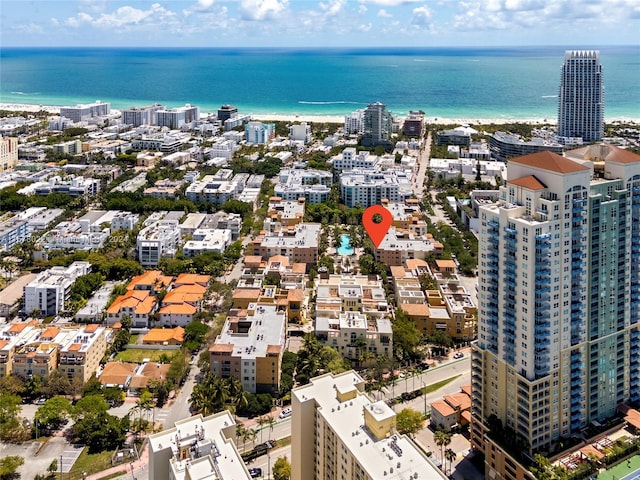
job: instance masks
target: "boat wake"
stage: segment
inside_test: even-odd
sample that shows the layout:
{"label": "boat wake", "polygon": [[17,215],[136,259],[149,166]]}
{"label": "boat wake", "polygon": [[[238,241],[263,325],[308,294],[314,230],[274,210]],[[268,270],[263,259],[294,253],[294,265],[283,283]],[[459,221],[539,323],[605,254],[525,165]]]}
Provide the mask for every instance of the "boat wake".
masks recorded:
{"label": "boat wake", "polygon": [[33,93],[18,91],[13,91],[11,92],[12,94],[28,96],[35,95],[37,95],[41,92],[33,92]]}
{"label": "boat wake", "polygon": [[542,95],[541,98],[556,98],[559,96],[557,95]]}

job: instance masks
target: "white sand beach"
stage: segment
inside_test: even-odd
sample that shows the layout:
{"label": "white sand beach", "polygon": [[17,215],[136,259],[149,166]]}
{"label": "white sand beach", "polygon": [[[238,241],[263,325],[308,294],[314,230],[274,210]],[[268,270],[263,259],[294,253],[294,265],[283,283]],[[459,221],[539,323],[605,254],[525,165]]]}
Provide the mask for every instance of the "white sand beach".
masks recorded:
{"label": "white sand beach", "polygon": [[[455,118],[433,117],[425,116],[425,120],[427,124],[450,125],[481,125],[496,124],[519,123],[537,124],[542,125],[548,124],[552,125],[556,124],[557,118]],[[274,121],[320,123],[344,123],[344,116],[338,115],[280,114],[272,113],[274,114],[251,114],[252,118],[259,121]],[[29,104],[0,103],[0,110],[33,112],[46,111],[52,115],[59,114],[61,106],[53,106]],[[640,118],[625,118],[623,119],[605,119],[607,123],[621,122],[624,123],[640,123]]]}

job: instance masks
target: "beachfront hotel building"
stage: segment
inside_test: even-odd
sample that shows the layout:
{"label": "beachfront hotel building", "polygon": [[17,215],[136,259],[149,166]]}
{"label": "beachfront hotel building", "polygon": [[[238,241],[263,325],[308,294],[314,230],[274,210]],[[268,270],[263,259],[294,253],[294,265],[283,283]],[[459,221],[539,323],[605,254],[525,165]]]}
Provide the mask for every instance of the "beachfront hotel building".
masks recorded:
{"label": "beachfront hotel building", "polygon": [[[558,449],[561,439],[577,436],[589,425],[600,425],[615,415],[618,404],[640,401],[640,204],[640,156],[613,146],[596,145],[564,157],[546,151],[509,160],[506,184],[501,187],[498,202],[480,206],[478,313],[478,339],[472,348],[472,447],[485,455],[486,478],[507,479],[521,478],[522,465],[535,453],[550,454]],[[517,441],[509,448],[502,442],[506,428],[515,433]]]}
{"label": "beachfront hotel building", "polygon": [[14,137],[5,137],[7,138],[0,137],[0,172],[2,172],[13,169],[17,163],[18,159],[18,139]]}
{"label": "beachfront hotel building", "polygon": [[157,125],[157,112],[161,110],[165,110],[165,105],[153,104],[145,107],[133,107],[122,111],[121,118],[122,123],[126,125],[131,125],[134,127],[138,127],[144,125]]}
{"label": "beachfront hotel building", "polygon": [[236,434],[236,424],[228,410],[203,418],[200,414],[176,422],[174,427],[149,436],[149,478],[156,480],[199,480],[203,479],[224,480],[250,480],[251,477],[234,441]]}
{"label": "beachfront hotel building", "polygon": [[244,129],[246,142],[256,145],[265,144],[275,136],[275,123],[264,123],[256,121],[251,121],[246,123]]}
{"label": "beachfront hotel building", "polygon": [[161,127],[165,126],[171,129],[178,129],[185,125],[188,125],[200,119],[200,111],[199,107],[186,104],[185,106],[167,110],[165,109],[158,110],[155,112],[156,116],[157,125]]}
{"label": "beachfront hotel building", "polygon": [[350,371],[337,375],[330,373],[312,379],[309,384],[292,389],[291,452],[291,480],[304,480],[312,478],[322,480],[347,479],[370,480],[376,479],[395,480],[443,479],[447,478],[407,436],[398,434],[396,430],[396,413],[383,401],[373,402],[365,392],[365,382],[355,371]]}
{"label": "beachfront hotel building", "polygon": [[561,80],[559,92],[558,121],[558,137],[581,137],[584,142],[592,142],[600,140],[604,133],[604,91],[599,51],[592,51],[578,50],[578,51],[565,51],[565,59],[561,72]]}
{"label": "beachfront hotel building", "polygon": [[379,102],[376,102],[368,105],[364,112],[364,127],[362,141],[362,146],[376,146],[381,145],[385,146],[390,145],[390,139],[392,131],[392,117],[391,112],[387,111],[385,105]]}
{"label": "beachfront hotel building", "polygon": [[60,107],[60,117],[67,118],[74,122],[79,122],[96,117],[110,115],[110,103],[104,103],[97,99],[95,103],[89,104],[79,104],[75,106]]}

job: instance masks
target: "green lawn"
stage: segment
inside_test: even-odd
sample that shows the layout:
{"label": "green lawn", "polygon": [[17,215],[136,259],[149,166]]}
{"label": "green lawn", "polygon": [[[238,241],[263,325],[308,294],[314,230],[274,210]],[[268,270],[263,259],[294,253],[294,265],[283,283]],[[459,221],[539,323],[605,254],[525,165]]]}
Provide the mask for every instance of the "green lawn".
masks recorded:
{"label": "green lawn", "polygon": [[88,454],[88,447],[85,448],[74,464],[68,476],[65,473],[64,478],[68,478],[71,480],[82,480],[84,471],[88,475],[99,472],[112,467],[111,462],[113,451],[107,451],[94,454]]}
{"label": "green lawn", "polygon": [[130,337],[130,339],[128,343],[131,345],[135,345],[138,340],[140,336],[139,334],[131,334]]}
{"label": "green lawn", "polygon": [[170,359],[176,352],[176,350],[153,350],[130,348],[122,351],[117,354],[114,361],[119,361],[135,363],[141,363],[143,359],[147,358],[151,361],[158,361],[164,352]]}
{"label": "green lawn", "polygon": [[598,475],[597,480],[620,480],[627,475],[639,469],[640,469],[640,455],[636,455],[626,460],[623,461],[614,467],[603,472]]}
{"label": "green lawn", "polygon": [[436,383],[427,386],[423,389],[423,394],[426,394],[434,392],[449,383],[458,378],[461,375],[456,375],[456,376],[448,378]]}

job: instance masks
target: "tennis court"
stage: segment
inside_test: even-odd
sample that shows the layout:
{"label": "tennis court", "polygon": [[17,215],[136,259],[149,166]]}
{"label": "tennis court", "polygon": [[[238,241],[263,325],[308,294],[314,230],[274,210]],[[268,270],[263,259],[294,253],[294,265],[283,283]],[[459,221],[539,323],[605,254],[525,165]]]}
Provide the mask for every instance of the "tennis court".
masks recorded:
{"label": "tennis court", "polygon": [[598,475],[597,480],[640,480],[640,455],[636,455],[624,461],[612,468]]}

